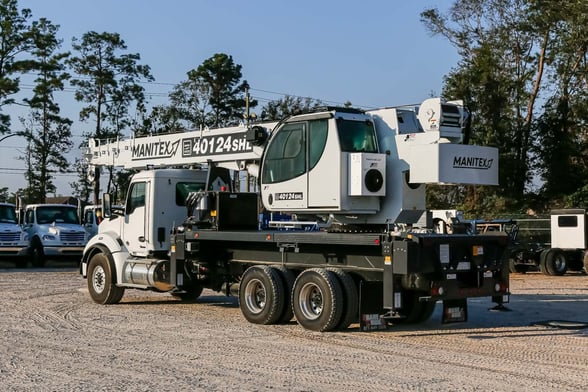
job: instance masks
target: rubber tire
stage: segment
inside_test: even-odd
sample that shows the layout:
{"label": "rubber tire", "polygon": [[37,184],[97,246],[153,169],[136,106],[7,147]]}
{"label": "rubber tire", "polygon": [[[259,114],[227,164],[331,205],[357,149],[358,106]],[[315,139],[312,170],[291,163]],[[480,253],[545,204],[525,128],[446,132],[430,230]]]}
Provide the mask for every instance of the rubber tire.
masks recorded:
{"label": "rubber tire", "polygon": [[585,273],[588,274],[588,250],[586,250],[584,254],[583,260],[584,270]]}
{"label": "rubber tire", "polygon": [[544,261],[545,267],[549,275],[556,276],[561,276],[565,274],[568,268],[568,264],[566,260],[565,255],[561,250],[556,248],[553,248],[546,251]]}
{"label": "rubber tire", "polygon": [[15,267],[20,269],[24,269],[28,268],[28,258],[26,257],[17,257],[15,261]]}
{"label": "rubber tire", "polygon": [[239,296],[239,303],[242,314],[250,323],[267,325],[276,323],[283,314],[285,301],[283,283],[278,271],[274,268],[267,266],[252,266],[247,269],[244,274],[240,283]]}
{"label": "rubber tire", "polygon": [[88,289],[91,297],[96,303],[103,304],[114,304],[119,302],[124,294],[125,288],[116,286],[114,277],[112,273],[109,258],[105,253],[96,253],[91,257],[87,273]]}
{"label": "rubber tire", "polygon": [[183,302],[191,302],[195,301],[199,298],[203,291],[204,287],[200,285],[195,285],[193,286],[184,288],[184,292],[172,292],[171,295],[179,299]]}
{"label": "rubber tire", "polygon": [[275,266],[274,268],[277,270],[282,280],[283,286],[284,307],[282,315],[278,319],[277,323],[283,324],[291,321],[294,315],[291,301],[295,278],[294,272],[284,266]]}
{"label": "rubber tire", "polygon": [[436,301],[419,301],[419,296],[426,296],[427,294],[423,292],[413,291],[405,291],[402,298],[404,314],[405,318],[396,320],[393,322],[400,324],[415,324],[422,323],[428,320],[434,312],[436,305]]}
{"label": "rubber tire", "polygon": [[334,272],[323,269],[317,268],[306,270],[299,274],[294,284],[292,299],[294,314],[298,323],[305,328],[310,330],[322,332],[334,330],[341,320],[343,312],[343,290]]}
{"label": "rubber tire", "polygon": [[328,271],[332,271],[337,277],[339,282],[341,285],[343,293],[343,313],[340,321],[335,328],[337,330],[342,330],[347,329],[350,325],[359,321],[359,299],[357,287],[352,277],[340,268],[327,268]]}
{"label": "rubber tire", "polygon": [[551,249],[546,249],[541,252],[539,260],[539,271],[545,275],[550,275],[549,271],[547,270],[546,263],[546,258],[547,252]]}
{"label": "rubber tire", "polygon": [[30,254],[31,252],[31,263],[34,268],[42,268],[45,266],[46,260],[44,253],[42,243],[37,238],[33,243],[31,249]]}

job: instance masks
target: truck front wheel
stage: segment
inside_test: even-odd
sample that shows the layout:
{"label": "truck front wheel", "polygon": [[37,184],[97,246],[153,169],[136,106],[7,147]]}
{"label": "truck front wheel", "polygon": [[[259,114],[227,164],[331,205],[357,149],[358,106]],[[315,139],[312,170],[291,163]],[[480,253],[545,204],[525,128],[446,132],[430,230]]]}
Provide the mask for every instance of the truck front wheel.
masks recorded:
{"label": "truck front wheel", "polygon": [[307,329],[321,332],[330,331],[336,328],[340,321],[343,313],[343,294],[341,286],[337,277],[334,272],[323,269],[310,269],[302,272],[296,279],[292,296],[293,308],[298,323]]}
{"label": "truck front wheel", "polygon": [[239,297],[240,307],[243,315],[249,322],[257,324],[273,324],[277,322],[283,314],[285,302],[285,292],[281,277],[276,269],[268,266],[252,266],[246,270],[240,283]]}
{"label": "truck front wheel", "polygon": [[46,258],[45,260],[45,255],[43,250],[43,246],[39,239],[35,239],[33,243],[31,249],[31,263],[33,267],[38,268],[42,268],[45,266]]}
{"label": "truck front wheel", "polygon": [[97,253],[91,257],[88,270],[88,287],[91,298],[97,303],[102,304],[114,304],[120,301],[124,293],[124,288],[115,285],[108,257],[103,253]]}

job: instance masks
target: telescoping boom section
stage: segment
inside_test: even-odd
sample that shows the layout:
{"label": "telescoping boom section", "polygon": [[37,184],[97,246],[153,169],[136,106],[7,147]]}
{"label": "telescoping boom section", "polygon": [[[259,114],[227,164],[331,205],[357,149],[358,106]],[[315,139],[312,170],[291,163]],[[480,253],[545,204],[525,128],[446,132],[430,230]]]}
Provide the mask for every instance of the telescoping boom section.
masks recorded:
{"label": "telescoping boom section", "polygon": [[[391,324],[421,322],[429,318],[440,300],[443,322],[467,321],[467,298],[488,296],[501,310],[510,297],[506,251],[508,239],[505,233],[473,234],[464,225],[454,224],[452,234],[435,233],[425,202],[425,184],[498,184],[498,151],[494,148],[462,144],[470,117],[461,103],[430,99],[418,105],[370,110],[324,107],[309,113],[291,116],[279,122],[135,138],[105,142],[90,140],[85,156],[88,164],[143,169],[133,176],[123,208],[111,208],[109,195],[104,195],[104,221],[86,247],[80,273],[87,278],[90,294],[97,303],[114,303],[120,301],[126,288],[168,291],[178,298],[197,298],[204,288],[240,296],[240,309],[247,320],[259,324],[285,323],[293,318],[305,328],[319,331],[342,330],[357,322],[361,330],[379,329]],[[259,192],[226,191],[217,177],[222,169],[245,170],[256,178]]]}

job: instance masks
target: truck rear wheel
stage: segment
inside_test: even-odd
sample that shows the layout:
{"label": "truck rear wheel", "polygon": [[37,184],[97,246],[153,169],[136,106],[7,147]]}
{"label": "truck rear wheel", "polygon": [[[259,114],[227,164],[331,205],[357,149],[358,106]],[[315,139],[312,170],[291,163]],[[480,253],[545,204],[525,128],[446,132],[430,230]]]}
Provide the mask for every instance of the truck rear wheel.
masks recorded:
{"label": "truck rear wheel", "polygon": [[246,270],[240,283],[239,298],[240,308],[244,316],[249,322],[257,324],[273,324],[277,322],[283,314],[285,299],[285,293],[284,286],[278,271],[274,268],[266,266],[252,266]]}
{"label": "truck rear wheel", "polygon": [[283,312],[277,322],[280,323],[288,323],[293,317],[292,301],[291,300],[295,277],[294,273],[289,269],[283,266],[277,266],[272,268],[274,268],[278,271],[280,276],[282,280],[284,291],[283,290],[284,302],[284,307]]}
{"label": "truck rear wheel", "polygon": [[90,260],[87,277],[88,283],[88,289],[91,297],[96,303],[103,304],[114,304],[119,302],[124,294],[125,289],[115,285],[108,257],[103,253],[96,253]]}
{"label": "truck rear wheel", "polygon": [[556,248],[552,248],[545,251],[541,254],[541,262],[543,266],[542,272],[546,271],[548,275],[556,276],[560,276],[565,274],[568,268],[567,262],[564,252]]}
{"label": "truck rear wheel", "polygon": [[353,323],[358,322],[359,316],[359,301],[358,290],[352,277],[341,269],[337,268],[329,268],[328,270],[333,272],[337,277],[342,288],[344,305],[343,308],[343,314],[339,323],[334,329],[341,330],[346,329]]}
{"label": "truck rear wheel", "polygon": [[335,329],[339,323],[341,319],[343,311],[343,294],[341,286],[336,276],[332,271],[328,271],[324,269],[310,269],[302,272],[297,278],[294,284],[294,288],[292,297],[294,313],[299,324],[307,329],[321,332],[328,331]]}
{"label": "truck rear wheel", "polygon": [[588,250],[586,250],[584,254],[583,260],[584,270],[585,273],[588,274]]}

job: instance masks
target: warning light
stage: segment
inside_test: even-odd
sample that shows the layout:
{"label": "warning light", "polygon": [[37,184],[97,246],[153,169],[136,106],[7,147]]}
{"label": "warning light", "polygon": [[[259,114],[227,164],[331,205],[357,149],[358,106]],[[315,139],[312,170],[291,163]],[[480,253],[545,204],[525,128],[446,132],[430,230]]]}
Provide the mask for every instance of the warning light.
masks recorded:
{"label": "warning light", "polygon": [[380,239],[375,239],[374,242],[375,245],[380,245]]}

